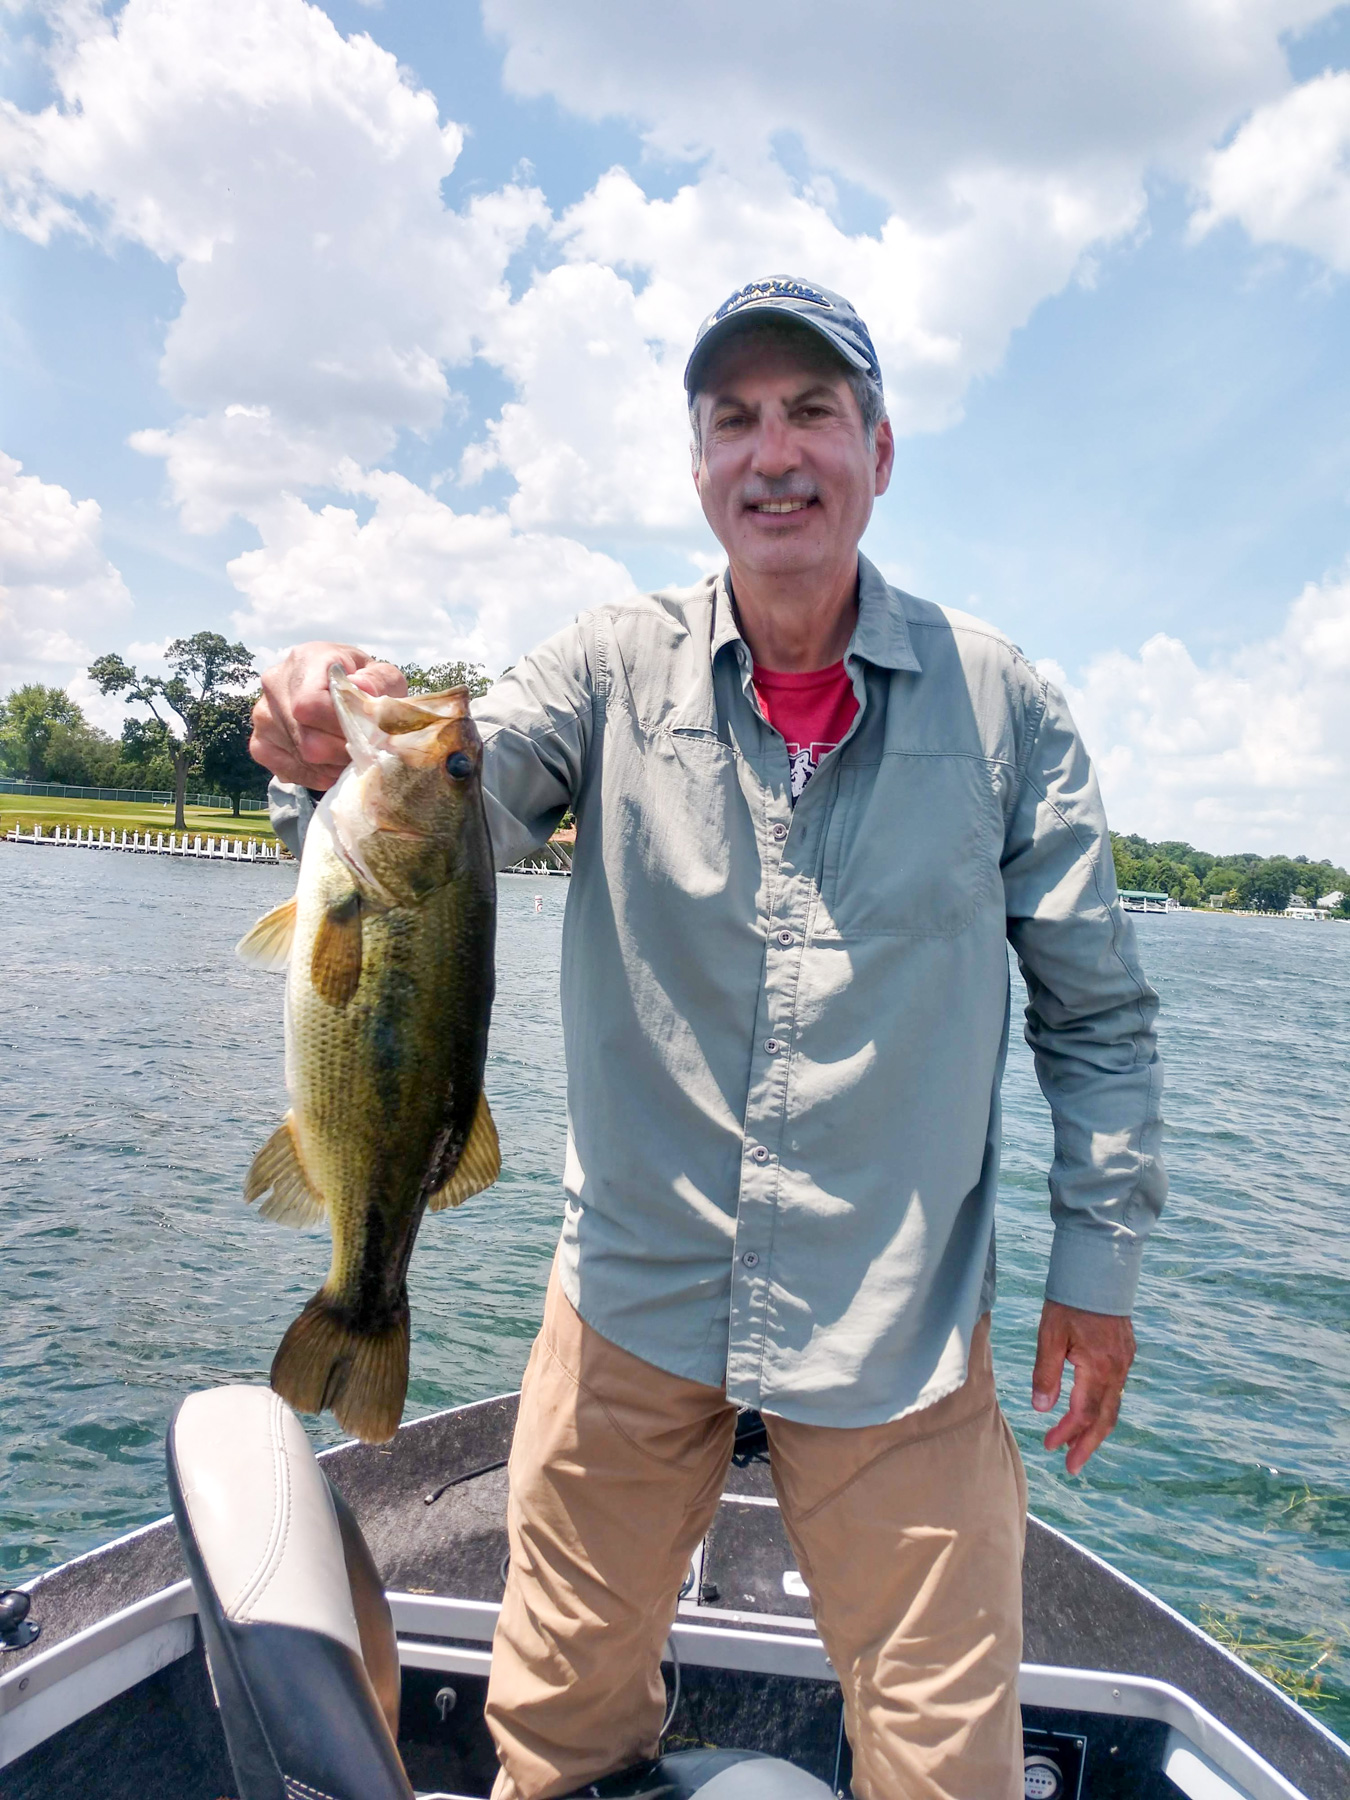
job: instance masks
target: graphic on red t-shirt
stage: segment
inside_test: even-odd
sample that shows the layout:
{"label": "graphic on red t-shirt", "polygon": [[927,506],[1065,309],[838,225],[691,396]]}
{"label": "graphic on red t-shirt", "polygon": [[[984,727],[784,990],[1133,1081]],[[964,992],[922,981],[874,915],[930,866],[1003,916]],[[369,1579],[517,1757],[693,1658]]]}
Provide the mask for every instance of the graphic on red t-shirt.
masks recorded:
{"label": "graphic on red t-shirt", "polygon": [[772,672],[754,665],[753,685],[765,718],[785,739],[791,767],[791,797],[795,804],[826,754],[837,747],[853,723],[858,706],[849,675],[842,660],[825,669],[803,673]]}

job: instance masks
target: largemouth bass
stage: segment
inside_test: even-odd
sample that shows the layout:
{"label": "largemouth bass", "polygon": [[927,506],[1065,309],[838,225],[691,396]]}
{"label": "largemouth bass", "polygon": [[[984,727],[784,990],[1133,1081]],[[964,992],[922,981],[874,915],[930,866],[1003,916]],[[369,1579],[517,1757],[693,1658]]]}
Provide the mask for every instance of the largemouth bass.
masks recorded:
{"label": "largemouth bass", "polygon": [[464,687],[405,699],[367,696],[334,664],[329,683],[352,762],[315,811],[306,837],[295,898],[261,919],[237,946],[245,962],[287,970],[285,1044],[290,1112],[250,1165],[243,1192],[265,1218],[300,1227],[327,1219],[333,1240],[327,1281],[288,1329],[271,1364],[271,1385],[298,1411],[332,1410],[342,1427],[367,1442],[392,1439],[402,1416],[409,1362],[408,1264],[423,1212],[453,1206],[492,1184],[501,1169],[498,1139],[482,1086],[494,982],[495,880],[480,781],[481,746]]}

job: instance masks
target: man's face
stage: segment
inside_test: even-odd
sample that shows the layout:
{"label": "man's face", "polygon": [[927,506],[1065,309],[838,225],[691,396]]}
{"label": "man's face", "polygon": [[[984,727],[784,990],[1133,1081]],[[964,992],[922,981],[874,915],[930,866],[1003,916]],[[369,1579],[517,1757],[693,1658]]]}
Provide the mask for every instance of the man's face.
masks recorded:
{"label": "man's face", "polygon": [[732,339],[711,362],[698,400],[702,433],[702,458],[693,473],[705,514],[735,569],[767,577],[830,573],[853,556],[870,516],[873,500],[888,486],[895,448],[889,422],[882,420],[873,446],[868,445],[856,399],[841,367],[806,341],[799,350],[789,339]]}

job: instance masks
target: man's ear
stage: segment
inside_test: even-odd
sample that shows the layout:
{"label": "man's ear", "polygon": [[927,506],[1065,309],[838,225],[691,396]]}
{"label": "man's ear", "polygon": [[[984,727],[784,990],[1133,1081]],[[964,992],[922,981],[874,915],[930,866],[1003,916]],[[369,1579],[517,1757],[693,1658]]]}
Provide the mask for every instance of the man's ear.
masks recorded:
{"label": "man's ear", "polygon": [[887,491],[893,470],[895,455],[895,444],[893,430],[888,417],[882,419],[877,425],[875,445],[876,455],[876,476],[874,493],[878,498]]}

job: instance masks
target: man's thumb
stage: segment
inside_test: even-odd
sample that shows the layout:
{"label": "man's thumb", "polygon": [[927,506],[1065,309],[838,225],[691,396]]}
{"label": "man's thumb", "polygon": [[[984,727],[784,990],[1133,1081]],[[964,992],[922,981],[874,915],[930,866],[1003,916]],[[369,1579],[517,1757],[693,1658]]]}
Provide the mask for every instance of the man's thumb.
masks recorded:
{"label": "man's thumb", "polygon": [[1043,1318],[1039,1329],[1036,1355],[1032,1378],[1032,1404],[1037,1412],[1049,1412],[1059,1401],[1067,1338],[1062,1328],[1057,1329]]}

